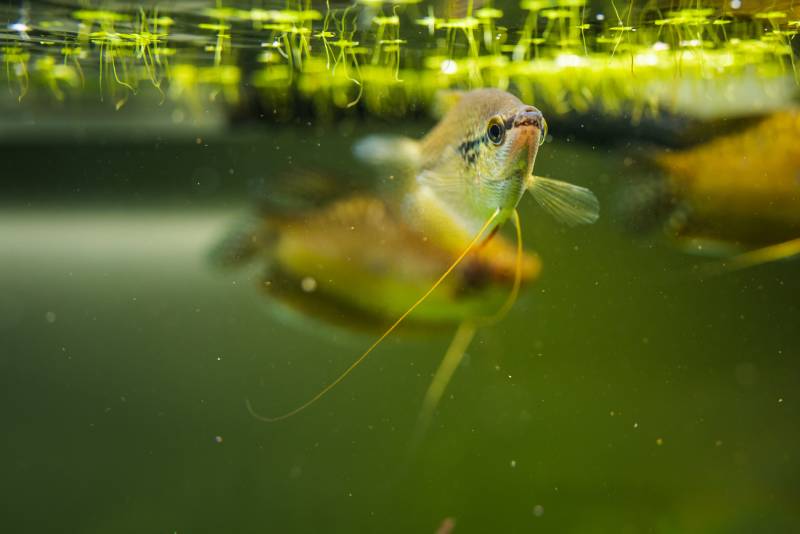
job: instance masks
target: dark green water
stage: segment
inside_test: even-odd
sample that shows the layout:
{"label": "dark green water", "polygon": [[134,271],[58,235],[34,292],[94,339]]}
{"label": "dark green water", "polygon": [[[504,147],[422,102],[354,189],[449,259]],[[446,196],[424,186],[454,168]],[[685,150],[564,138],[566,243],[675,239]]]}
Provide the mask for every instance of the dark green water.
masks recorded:
{"label": "dark green water", "polygon": [[[523,532],[594,533],[704,533],[797,532],[800,524],[800,425],[800,321],[798,263],[786,262],[705,279],[691,274],[700,259],[683,255],[658,238],[636,239],[622,232],[611,214],[616,187],[630,172],[622,163],[633,147],[598,147],[559,140],[542,147],[536,171],[594,188],[605,210],[598,225],[576,229],[562,229],[525,198],[521,210],[526,245],[540,253],[545,270],[501,324],[480,331],[445,396],[427,438],[409,461],[409,445],[423,394],[449,340],[447,336],[390,338],[359,370],[320,403],[289,421],[270,425],[254,420],[244,406],[245,397],[265,413],[292,408],[341,371],[372,341],[370,337],[279,318],[256,288],[257,272],[218,273],[206,256],[228,226],[251,207],[247,183],[308,162],[346,168],[348,147],[363,127],[345,123],[336,127],[297,126],[231,131],[197,140],[191,131],[159,141],[144,133],[134,141],[93,136],[77,143],[68,135],[33,142],[6,137],[0,150],[4,170],[0,188],[0,421],[0,514],[5,532],[216,532],[433,533],[446,518],[455,519],[455,533]],[[405,127],[417,136],[430,126],[426,124]]]}

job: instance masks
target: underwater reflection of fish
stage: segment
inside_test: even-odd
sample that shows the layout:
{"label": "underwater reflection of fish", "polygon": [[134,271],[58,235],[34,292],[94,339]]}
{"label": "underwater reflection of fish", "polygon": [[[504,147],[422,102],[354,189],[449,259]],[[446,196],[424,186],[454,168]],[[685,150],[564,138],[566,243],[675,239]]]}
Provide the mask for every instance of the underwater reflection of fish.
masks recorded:
{"label": "underwater reflection of fish", "polygon": [[784,258],[800,253],[800,123],[800,110],[777,112],[743,132],[716,139],[694,148],[678,152],[665,152],[654,156],[655,163],[664,171],[664,175],[634,188],[627,196],[631,218],[638,225],[658,214],[666,217],[665,229],[668,235],[689,251],[728,257],[725,261],[727,268],[738,268]]}
{"label": "underwater reflection of fish", "polygon": [[[393,184],[391,192],[364,192],[292,214],[264,210],[252,229],[221,246],[222,256],[229,264],[261,256],[270,265],[264,287],[279,299],[304,313],[332,321],[382,325],[383,333],[340,376],[299,407],[276,417],[256,416],[269,422],[284,419],[306,408],[338,384],[404,320],[419,326],[461,325],[427,392],[418,426],[423,431],[477,327],[505,313],[512,305],[520,284],[537,276],[540,266],[537,256],[523,251],[516,206],[526,189],[549,212],[567,224],[592,223],[598,217],[598,202],[590,190],[531,174],[545,126],[540,111],[499,90],[476,90],[452,99],[452,107],[429,134],[419,141],[401,137],[375,136],[364,138],[355,146],[356,157],[373,166]],[[517,229],[516,247],[496,231],[511,217]]]}
{"label": "underwater reflection of fish", "polygon": [[[265,210],[244,232],[236,232],[219,250],[223,262],[231,264],[258,259],[264,261],[267,267],[262,288],[271,296],[303,315],[348,328],[370,331],[381,327],[407,310],[450,264],[453,258],[451,251],[418,232],[404,221],[388,201],[375,196],[357,195],[333,201],[324,207],[290,213]],[[434,330],[454,324],[479,314],[487,305],[497,301],[501,304],[515,280],[515,249],[503,236],[497,236],[484,246],[470,253],[453,272],[406,321],[410,327],[420,330]],[[521,261],[520,277],[522,281],[533,279],[541,269],[538,256],[525,252]]]}

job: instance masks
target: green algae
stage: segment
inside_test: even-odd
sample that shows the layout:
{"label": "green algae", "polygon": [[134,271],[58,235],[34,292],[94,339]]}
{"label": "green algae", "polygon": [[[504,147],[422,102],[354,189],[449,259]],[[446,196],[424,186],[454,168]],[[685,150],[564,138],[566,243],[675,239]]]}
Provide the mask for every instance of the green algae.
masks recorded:
{"label": "green algae", "polygon": [[[730,9],[691,4],[664,11],[649,3],[641,6],[631,2],[620,8],[612,2],[610,11],[581,0],[524,0],[519,4],[525,15],[515,29],[503,10],[489,3],[475,10],[470,2],[463,16],[451,17],[436,4],[417,1],[360,0],[348,6],[318,8],[309,2],[290,0],[284,9],[249,8],[220,2],[197,13],[159,11],[155,9],[77,9],[59,18],[50,13],[29,24],[37,36],[8,30],[0,34],[6,82],[20,100],[32,89],[44,88],[60,101],[69,93],[89,90],[86,79],[96,82],[102,102],[108,97],[118,108],[147,84],[165,98],[187,98],[195,103],[200,94],[237,103],[240,83],[254,86],[266,100],[305,99],[325,113],[360,106],[375,114],[396,114],[398,110],[429,106],[432,95],[441,88],[511,87],[555,114],[596,109],[609,113],[630,113],[634,120],[672,108],[669,85],[713,82],[721,85],[754,71],[766,85],[781,77],[799,78],[792,43],[800,27],[795,13],[768,9],[747,15],[733,15]],[[664,87],[654,98],[652,87]]]}

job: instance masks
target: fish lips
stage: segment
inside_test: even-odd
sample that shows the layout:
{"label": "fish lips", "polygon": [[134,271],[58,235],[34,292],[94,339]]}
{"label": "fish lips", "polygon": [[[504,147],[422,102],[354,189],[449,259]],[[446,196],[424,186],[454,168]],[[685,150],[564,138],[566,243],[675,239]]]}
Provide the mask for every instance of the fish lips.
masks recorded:
{"label": "fish lips", "polygon": [[[527,165],[525,177],[532,172],[534,161],[539,147],[543,129],[544,120],[540,111],[534,108],[530,107],[518,113],[512,118],[511,124],[514,135],[510,149],[510,153],[514,155],[526,153],[526,161]],[[512,162],[519,162],[519,157],[512,157]]]}

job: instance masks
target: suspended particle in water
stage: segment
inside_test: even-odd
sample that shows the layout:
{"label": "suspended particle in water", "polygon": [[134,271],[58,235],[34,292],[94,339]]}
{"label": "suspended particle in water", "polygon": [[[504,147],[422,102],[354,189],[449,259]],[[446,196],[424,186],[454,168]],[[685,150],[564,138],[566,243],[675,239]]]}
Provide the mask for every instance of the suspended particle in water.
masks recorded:
{"label": "suspended particle in water", "polygon": [[56,320],[56,315],[53,311],[49,311],[45,313],[45,319],[48,323],[53,324]]}
{"label": "suspended particle in water", "polygon": [[533,515],[536,517],[541,517],[544,513],[544,509],[542,505],[538,504],[533,507]]}
{"label": "suspended particle in water", "polygon": [[317,282],[314,278],[309,276],[302,279],[301,283],[301,287],[304,292],[310,293],[316,290],[317,286]]}
{"label": "suspended particle in water", "polygon": [[218,435],[214,437],[214,439],[215,443],[220,444],[223,442],[223,437],[219,435]]}

